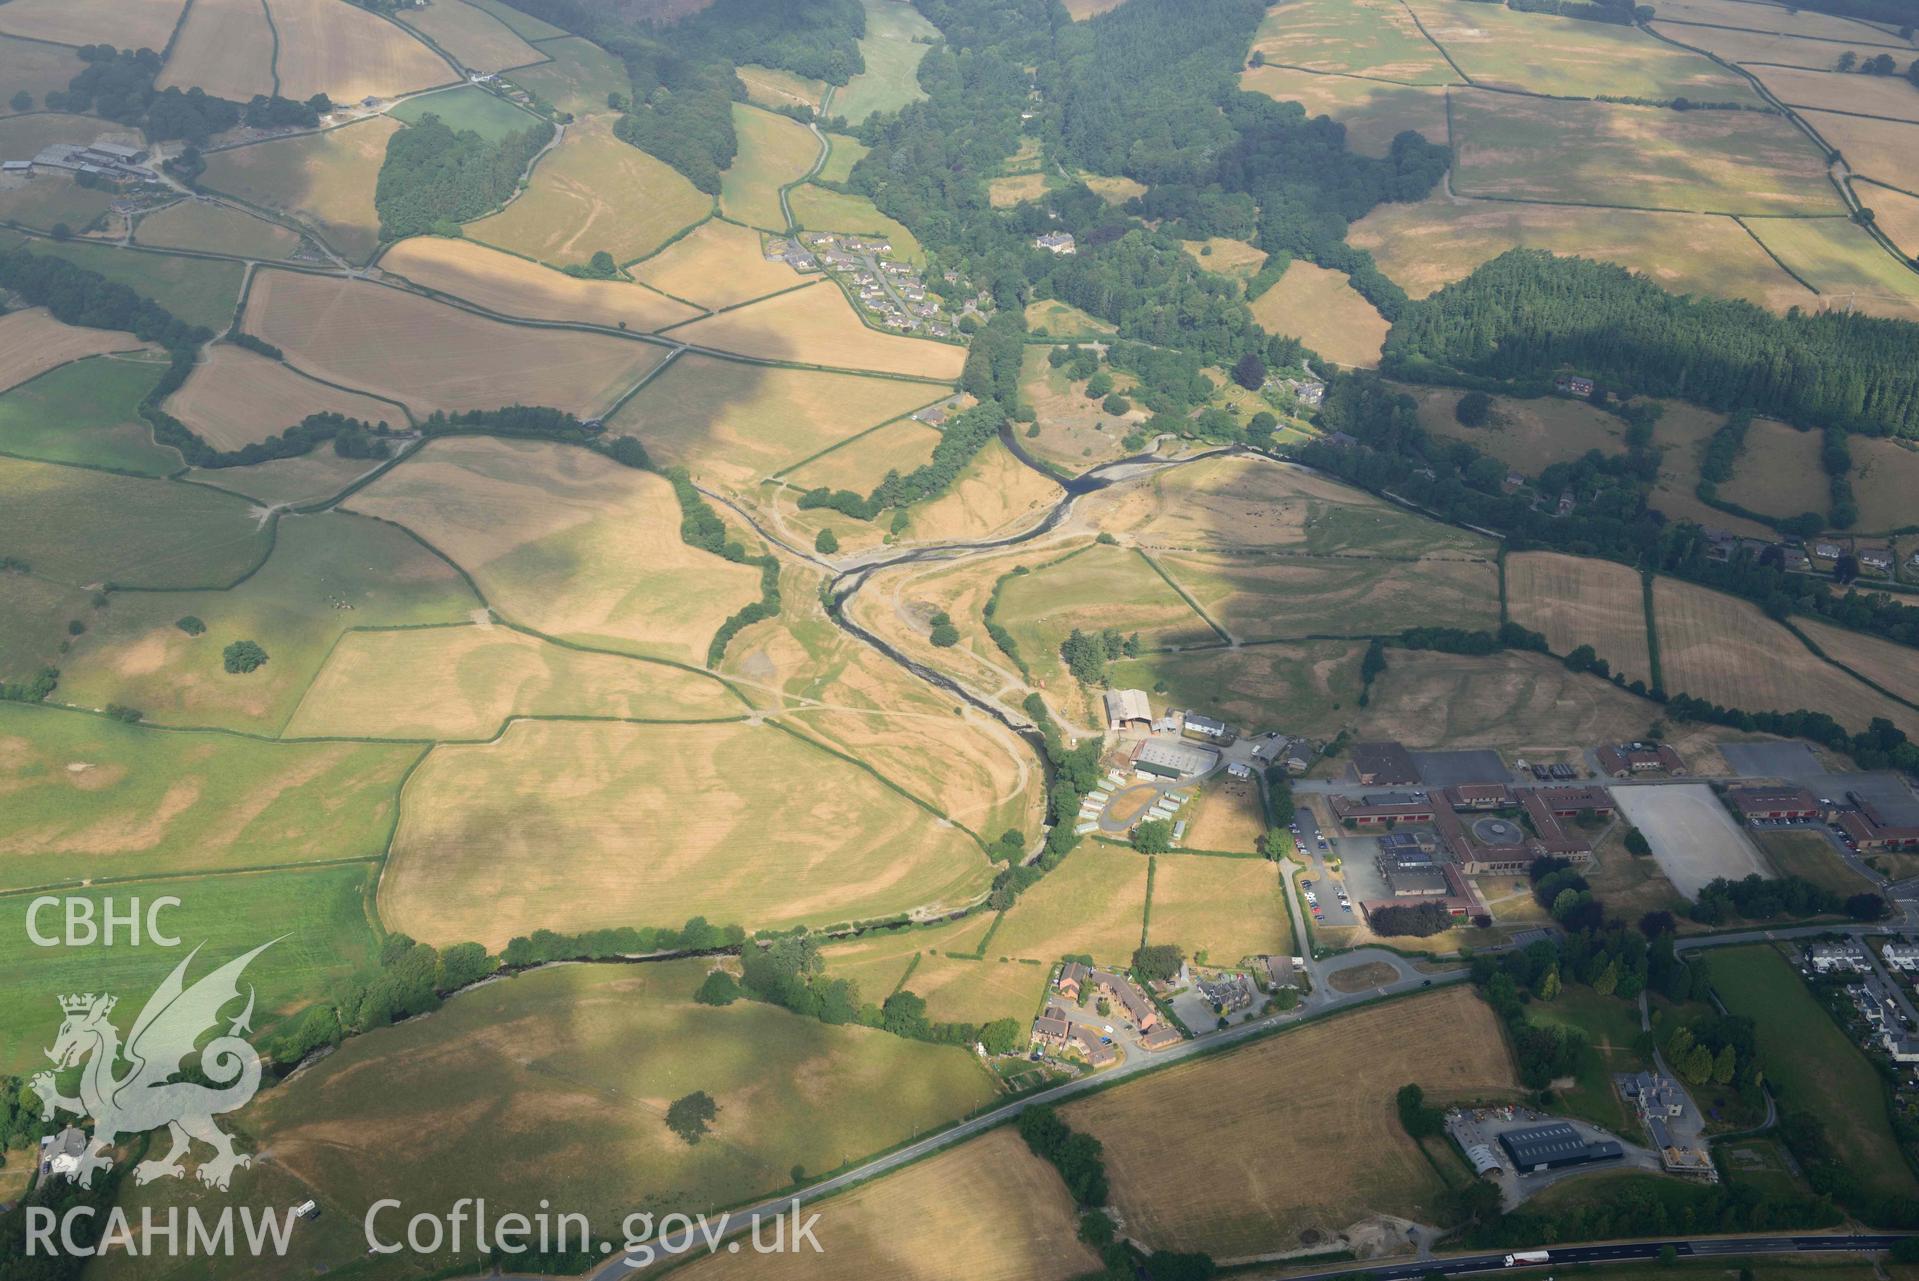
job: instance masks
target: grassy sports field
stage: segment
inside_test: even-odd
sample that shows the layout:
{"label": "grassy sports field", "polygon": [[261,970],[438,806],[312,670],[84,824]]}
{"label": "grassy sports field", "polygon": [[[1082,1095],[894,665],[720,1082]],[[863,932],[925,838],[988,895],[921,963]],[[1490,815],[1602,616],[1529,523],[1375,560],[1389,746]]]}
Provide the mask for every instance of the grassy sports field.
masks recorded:
{"label": "grassy sports field", "polygon": [[146,353],[97,356],[65,364],[0,395],[0,452],[43,461],[101,467],[146,476],[166,476],[183,465],[178,451],[155,444],[150,430],[137,414],[138,405],[164,374],[167,365],[162,355]]}
{"label": "grassy sports field", "polygon": [[1249,956],[1290,955],[1295,945],[1276,865],[1254,858],[1226,858],[1197,854],[1173,854],[1156,856],[1147,930],[1149,942],[1177,944],[1189,957],[1217,965],[1234,965]]}
{"label": "grassy sports field", "polygon": [[1497,567],[1487,560],[1430,558],[1411,562],[1373,558],[1256,557],[1191,553],[1158,553],[1153,559],[1212,619],[1238,640],[1296,639],[1311,636],[1392,634],[1415,615],[1426,625],[1488,631],[1497,629]]}
{"label": "grassy sports field", "polygon": [[[1313,1023],[1220,1055],[1195,1060],[1066,1106],[1065,1119],[1102,1141],[1115,1204],[1126,1217],[1130,1234],[1154,1249],[1202,1250],[1221,1258],[1298,1248],[1302,1231],[1316,1229],[1324,1240],[1374,1214],[1398,1214],[1421,1221],[1443,1187],[1433,1166],[1399,1123],[1392,1096],[1405,1083],[1420,1083],[1429,1099],[1513,1097],[1517,1084],[1503,1037],[1489,1008],[1468,988],[1456,987]],[[1208,1107],[1177,1127],[1152,1123],[1179,1099],[1209,1099]],[[1292,1082],[1306,1088],[1274,1088],[1275,1082]]]}
{"label": "grassy sports field", "polygon": [[1851,479],[1860,509],[1860,527],[1869,530],[1883,530],[1896,528],[1908,522],[1912,494],[1919,488],[1919,450],[1886,438],[1855,437],[1850,444],[1854,465]]}
{"label": "grassy sports field", "polygon": [[[796,225],[805,229],[858,233],[875,233],[885,236],[893,247],[893,256],[909,262],[924,262],[924,251],[906,227],[880,212],[869,197],[841,193],[808,183],[792,189],[788,197]],[[882,0],[893,4],[898,0]]]}
{"label": "grassy sports field", "polygon": [[739,149],[732,165],[723,174],[719,209],[729,217],[752,226],[778,232],[786,229],[787,220],[779,199],[779,189],[804,177],[820,156],[821,145],[804,126],[784,116],[737,103],[733,106],[733,119]]}
{"label": "grassy sports field", "polygon": [[1816,297],[1782,268],[1731,218],[1686,213],[1592,208],[1453,199],[1437,193],[1422,202],[1381,205],[1351,227],[1349,242],[1372,253],[1381,270],[1415,297],[1423,297],[1513,247],[1525,247],[1613,262],[1647,276],[1674,292],[1742,298],[1778,311],[1817,303]]}
{"label": "grassy sports field", "polygon": [[1325,73],[1361,74],[1377,80],[1412,85],[1441,85],[1458,83],[1459,77],[1433,42],[1421,33],[1409,9],[1385,0],[1359,0],[1355,4],[1334,0],[1299,0],[1269,9],[1255,37],[1251,51],[1262,54],[1265,61]]}
{"label": "grassy sports field", "polygon": [[1756,419],[1751,423],[1731,479],[1719,486],[1719,497],[1762,514],[1787,517],[1808,511],[1823,512],[1828,504],[1828,486],[1820,461],[1822,434],[1816,431],[1802,431],[1771,419]]}
{"label": "grassy sports field", "polygon": [[1149,859],[1130,850],[1084,841],[1061,864],[1025,893],[1005,914],[987,946],[987,956],[1052,962],[1068,955],[1090,955],[1103,964],[1129,963],[1133,951],[1140,946],[1144,927]]}
{"label": "grassy sports field", "polygon": [[290,229],[231,206],[200,200],[184,200],[140,219],[135,231],[135,243],[162,248],[214,252],[268,260],[288,259],[299,249],[303,237]]}
{"label": "grassy sports field", "polygon": [[473,437],[435,441],[350,499],[351,508],[410,528],[470,574],[489,603],[510,621],[578,642],[698,663],[704,661],[707,644],[725,618],[759,594],[759,571],[690,547],[678,537],[681,514],[667,482],[657,475],[622,466],[584,449],[557,444]]}
{"label": "grassy sports field", "polygon": [[194,0],[155,85],[157,89],[177,88],[183,92],[198,88],[210,95],[244,103],[257,94],[272,94],[275,36],[264,5],[257,0]]}
{"label": "grassy sports field", "polygon": [[1436,144],[1445,145],[1448,138],[1444,88],[1428,85],[1405,85],[1347,75],[1323,74],[1270,64],[1242,71],[1240,83],[1243,89],[1265,94],[1277,100],[1301,103],[1309,116],[1327,115],[1346,126],[1348,146],[1358,154],[1384,158],[1398,133],[1412,129]]}
{"label": "grassy sports field", "polygon": [[1758,1050],[1767,1079],[1785,1107],[1816,1115],[1833,1144],[1851,1155],[1850,1168],[1872,1196],[1909,1197],[1919,1194],[1919,1188],[1890,1132],[1883,1086],[1876,1072],[1805,987],[1789,962],[1770,945],[1716,950],[1711,959],[1712,987],[1733,1014],[1750,1018],[1755,1022]]}
{"label": "grassy sports field", "polygon": [[603,412],[665,358],[663,347],[613,336],[524,327],[490,319],[362,279],[329,278],[277,270],[256,271],[246,310],[245,330],[282,349],[291,365],[316,377],[407,404],[414,412],[492,409],[509,404],[547,405],[590,418]]}
{"label": "grassy sports field", "polygon": [[1919,658],[1911,648],[1808,618],[1795,616],[1793,625],[1808,636],[1826,655],[1881,686],[1911,698],[1911,691],[1919,688]]}
{"label": "grassy sports field", "polygon": [[394,819],[399,781],[420,753],[417,747],[350,743],[266,744],[218,734],[168,731],[60,709],[0,704],[0,758],[6,761],[6,779],[0,786],[11,821],[0,841],[0,886],[12,890],[65,882],[379,857]]}
{"label": "grassy sports field", "polygon": [[894,112],[925,95],[917,81],[917,71],[931,44],[941,33],[911,5],[894,0],[863,0],[866,13],[866,31],[859,44],[865,69],[833,93],[830,111],[857,125],[875,112]]}
{"label": "grassy sports field", "polygon": [[895,335],[866,327],[837,285],[822,281],[673,329],[674,336],[687,342],[762,359],[906,375],[943,381],[956,379],[964,362],[965,349],[956,345]]}
{"label": "grassy sports field", "polygon": [[459,80],[459,74],[439,55],[397,23],[366,10],[350,7],[343,11],[336,0],[266,0],[278,39],[277,71],[280,95],[302,101],[321,91],[340,102],[354,102],[366,96],[385,98]]}
{"label": "grassy sports field", "polygon": [[[67,85],[84,67],[72,50],[51,44],[0,36],[0,82],[18,87],[11,92],[27,92],[32,98],[38,107],[48,91],[64,91]],[[0,108],[10,113],[13,107],[10,101],[0,104]]]}
{"label": "grassy sports field", "polygon": [[[70,892],[94,901],[97,920],[105,911],[101,901],[111,895],[119,912],[135,897],[148,904],[162,895],[178,898],[181,906],[161,913],[163,927],[182,940],[178,948],[138,945],[38,948],[28,938],[26,921],[31,895],[0,896],[1,955],[13,974],[33,973],[32,983],[10,983],[0,1000],[0,1072],[27,1073],[47,1066],[40,1049],[51,1043],[61,1017],[57,996],[75,992],[105,992],[117,995],[129,1021],[158,984],[197,946],[202,949],[189,972],[190,980],[269,940],[279,939],[247,969],[246,979],[258,992],[252,1028],[267,1031],[282,1015],[323,996],[329,983],[371,961],[375,938],[364,911],[365,891],[375,869],[370,862],[331,867],[128,882]],[[43,934],[60,931],[60,917],[43,912],[39,923]]]}
{"label": "grassy sports field", "polygon": [[1555,395],[1528,399],[1496,396],[1490,421],[1483,427],[1467,427],[1459,422],[1455,410],[1464,393],[1455,388],[1403,385],[1397,389],[1417,400],[1420,425],[1433,434],[1464,441],[1527,476],[1535,476],[1554,463],[1575,461],[1594,448],[1607,455],[1624,453],[1625,421],[1584,401]]}
{"label": "grassy sports field", "polygon": [[219,450],[236,450],[292,427],[313,413],[332,412],[373,424],[386,423],[402,430],[408,425],[404,412],[396,405],[317,382],[280,363],[233,344],[222,343],[205,347],[203,360],[165,404],[166,410]]}
{"label": "grassy sports field", "polygon": [[35,307],[0,314],[0,390],[16,387],[68,362],[112,352],[129,352],[146,347],[139,339],[124,331],[69,326],[54,319],[45,309]]}
{"label": "grassy sports field", "polygon": [[[709,1211],[788,1186],[794,1167],[820,1174],[960,1117],[995,1097],[991,1078],[963,1049],[912,1042],[872,1029],[827,1026],[761,1003],[741,1002],[722,1010],[690,1001],[708,962],[637,966],[574,966],[551,969],[462,994],[434,1016],[353,1040],[314,1069],[264,1092],[234,1121],[254,1143],[275,1155],[238,1176],[234,1192],[256,1204],[283,1203],[298,1190],[338,1209],[296,1235],[286,1263],[288,1276],[364,1261],[367,1247],[361,1221],[374,1198],[402,1196],[412,1210],[443,1212],[459,1197],[486,1197],[490,1210],[537,1212],[540,1197],[591,1217],[597,1240],[619,1240],[622,1217],[634,1212]],[[695,1090],[706,1090],[720,1105],[713,1132],[696,1147],[682,1142],[662,1122],[668,1102]],[[1004,1162],[994,1162],[996,1195],[1050,1208],[1071,1240],[1064,1193],[1045,1201],[1021,1189],[1058,1176],[1045,1167],[1014,1179]],[[142,1203],[179,1196],[182,1181],[162,1180],[139,1193]],[[451,1267],[455,1257],[407,1255],[408,1267]],[[379,1135],[397,1126],[414,1137],[398,1152]],[[516,1146],[511,1165],[491,1158],[508,1139]],[[342,1134],[341,1116],[362,1119]],[[901,1177],[938,1169],[928,1162]]]}
{"label": "grassy sports field", "polygon": [[1095,632],[1114,627],[1126,636],[1138,631],[1143,647],[1216,643],[1219,639],[1201,616],[1134,549],[1090,543],[1072,556],[1033,568],[1033,572],[1009,580],[1001,592],[996,620],[1010,631],[1041,684],[1056,688],[1064,698],[1075,685],[1060,657],[1060,647],[1073,629]]}
{"label": "grassy sports field", "polygon": [[[1672,693],[1687,693],[1721,705],[1752,711],[1815,708],[1826,712],[1850,729],[1863,730],[1874,717],[1884,716],[1909,733],[1919,733],[1919,712],[1890,700],[1832,665],[1816,661],[1791,633],[1748,602],[1664,577],[1655,581],[1654,606],[1665,686]],[[1794,662],[1781,662],[1781,655],[1794,655]]]}
{"label": "grassy sports field", "polygon": [[468,224],[464,233],[474,240],[555,265],[582,264],[602,250],[624,263],[651,253],[684,228],[708,216],[712,200],[666,164],[615,137],[608,119],[589,115],[568,128],[564,141],[537,161],[528,187],[501,212]]}
{"label": "grassy sports field", "polygon": [[[852,921],[934,904],[959,906],[987,888],[992,868],[974,841],[914,806],[863,769],[777,728],[738,724],[662,727],[599,723],[522,721],[512,725],[495,745],[437,747],[408,783],[407,802],[382,888],[382,915],[389,926],[438,943],[473,937],[494,946],[537,928],[567,930],[684,920],[696,914],[753,928]],[[642,854],[633,843],[639,832],[648,833]]]}
{"label": "grassy sports field", "polygon": [[1252,303],[1253,316],[1268,330],[1299,338],[1329,361],[1348,367],[1371,367],[1377,364],[1389,323],[1353,289],[1345,275],[1296,260],[1277,282]]}
{"label": "grassy sports field", "polygon": [[210,153],[202,183],[207,189],[235,196],[251,204],[283,212],[310,226],[337,251],[359,263],[366,260],[378,246],[379,220],[373,196],[389,138],[403,126],[391,117],[379,116],[317,133],[298,135]]}
{"label": "grassy sports field", "polygon": [[[114,702],[140,708],[151,721],[173,725],[210,726],[273,734],[289,719],[337,639],[347,628],[453,622],[468,616],[479,604],[451,568],[391,525],[333,512],[281,518],[272,554],[258,572],[229,591],[116,594],[62,663],[61,698],[92,708]],[[226,673],[221,651],[230,643],[251,639],[267,650],[269,661],[251,674]],[[204,621],[206,633],[192,637],[175,624],[189,615]]]}
{"label": "grassy sports field", "polygon": [[1510,95],[1456,89],[1451,96],[1451,119],[1456,160],[1453,185],[1458,194],[1687,211],[1750,214],[1817,214],[1844,212],[1824,174],[1824,156],[1784,118],[1752,112],[1688,112],[1585,101],[1515,98]]}
{"label": "grassy sports field", "polygon": [[1826,295],[1819,305],[1840,311],[1848,307],[1870,314],[1911,321],[1919,318],[1919,274],[1893,256],[1863,230],[1846,218],[1814,219],[1767,218],[1746,220],[1753,233],[1787,266]]}
{"label": "grassy sports field", "polygon": [[1158,691],[1163,684],[1165,698],[1173,704],[1202,708],[1236,722],[1330,738],[1354,713],[1360,686],[1358,671],[1365,644],[1351,641],[1311,641],[1171,654],[1152,654],[1110,665],[1110,677],[1116,685]]}
{"label": "grassy sports field", "polygon": [[400,242],[381,257],[380,270],[398,275],[419,286],[456,297],[502,315],[582,322],[644,333],[700,315],[699,311],[652,290],[630,282],[581,279],[465,239],[417,237]]}
{"label": "grassy sports field", "polygon": [[0,16],[0,32],[53,43],[81,46],[95,43],[102,31],[111,30],[116,40],[131,48],[164,48],[184,8],[182,0],[14,0],[7,14]]}
{"label": "grassy sports field", "polygon": [[624,65],[613,55],[581,37],[545,39],[537,48],[551,60],[513,71],[508,79],[539,99],[553,105],[554,109],[579,115],[606,111],[609,94],[631,95],[631,84]]}
{"label": "grassy sports field", "polygon": [[[159,303],[181,319],[220,332],[231,322],[244,270],[238,262],[217,262],[150,252],[129,252],[109,246],[75,241],[59,242],[35,238],[25,242],[34,254],[62,258],[127,286]],[[17,241],[0,237],[0,245],[11,249]]]}
{"label": "grassy sports field", "polygon": [[760,232],[712,218],[648,259],[629,267],[634,278],[674,297],[709,308],[730,306],[800,285],[806,281],[782,262],[768,261],[764,256]]}
{"label": "grassy sports field", "polygon": [[1696,102],[1734,102],[1758,107],[1760,98],[1744,78],[1701,55],[1679,50],[1642,32],[1636,26],[1589,22],[1566,24],[1552,14],[1481,8],[1465,0],[1408,0],[1423,27],[1475,84],[1569,97],[1608,95],[1664,101],[1684,97]]}
{"label": "grassy sports field", "polygon": [[998,1130],[821,1204],[829,1253],[761,1257],[721,1254],[691,1264],[685,1274],[689,1281],[713,1281],[773,1275],[789,1281],[879,1281],[900,1276],[904,1264],[923,1281],[958,1281],[962,1278],[992,1278],[996,1281],[1061,1281],[1097,1270],[1099,1260],[1076,1237],[1077,1212],[1054,1169],[1037,1159],[1009,1128]]}
{"label": "grassy sports field", "polygon": [[720,682],[680,668],[613,655],[577,651],[498,626],[463,625],[349,632],[339,639],[286,726],[286,737],[354,737],[480,741],[497,735],[511,717],[623,718],[654,721],[736,718],[746,709]]}
{"label": "grassy sports field", "polygon": [[[882,423],[936,400],[939,389],[925,384],[842,374],[765,367],[688,354],[674,362],[615,414],[608,429],[638,436],[658,461],[686,466],[697,477],[745,485],[790,467]],[[863,492],[883,478],[883,471],[857,487]]]}
{"label": "grassy sports field", "polygon": [[[435,115],[455,131],[470,130],[491,141],[498,141],[512,134],[538,128],[545,136],[552,127],[539,117],[490,92],[472,85],[463,86],[409,98],[395,105],[389,114],[407,124],[415,124],[427,115]],[[448,1],[443,0],[424,12],[432,12]]]}
{"label": "grassy sports field", "polygon": [[1582,644],[1590,644],[1615,672],[1651,683],[1651,667],[1641,578],[1633,569],[1615,562],[1546,552],[1509,553],[1505,561],[1508,607],[1512,621],[1545,635],[1554,653],[1566,654]]}
{"label": "grassy sports field", "polygon": [[460,0],[437,0],[423,9],[400,9],[395,16],[445,50],[469,70],[489,73],[542,61],[543,55],[494,14]]}
{"label": "grassy sports field", "polygon": [[[52,581],[79,588],[105,582],[153,589],[225,584],[245,573],[266,551],[271,536],[249,512],[247,501],[199,487],[0,457],[0,485],[9,500],[0,510],[0,545]],[[88,520],[76,523],[71,517],[76,510],[92,513]]]}

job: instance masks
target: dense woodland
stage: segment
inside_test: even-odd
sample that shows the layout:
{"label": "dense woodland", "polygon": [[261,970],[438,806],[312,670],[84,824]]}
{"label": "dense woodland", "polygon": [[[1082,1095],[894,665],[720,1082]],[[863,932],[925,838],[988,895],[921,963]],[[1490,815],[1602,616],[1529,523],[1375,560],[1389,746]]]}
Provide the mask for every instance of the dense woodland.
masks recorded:
{"label": "dense woodland", "polygon": [[76,54],[87,66],[70,80],[66,90],[49,92],[44,99],[48,111],[95,112],[110,120],[141,128],[149,139],[159,141],[182,139],[196,144],[243,123],[254,127],[315,126],[320,113],[332,109],[324,93],[302,102],[259,94],[244,105],[209,95],[199,88],[157,90],[154,83],[162,68],[162,57],[151,50],[119,50],[109,44],[82,46]]}
{"label": "dense woodland", "polygon": [[430,113],[390,137],[376,186],[375,205],[380,217],[382,240],[394,240],[418,234],[460,235],[459,225],[490,213],[511,198],[526,167],[552,137],[551,127],[539,124],[491,143],[472,130],[455,131],[437,115]]}

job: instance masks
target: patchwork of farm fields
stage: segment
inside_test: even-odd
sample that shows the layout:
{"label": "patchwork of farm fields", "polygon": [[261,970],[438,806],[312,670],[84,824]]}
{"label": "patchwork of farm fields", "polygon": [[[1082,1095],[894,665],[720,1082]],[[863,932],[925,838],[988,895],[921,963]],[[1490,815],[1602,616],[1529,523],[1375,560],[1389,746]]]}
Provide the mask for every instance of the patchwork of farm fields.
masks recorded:
{"label": "patchwork of farm fields", "polygon": [[402,429],[408,422],[401,406],[319,382],[283,364],[236,345],[223,343],[210,346],[186,382],[166,400],[165,408],[218,450],[235,451],[288,429],[314,413],[336,413],[373,424],[385,423]]}
{"label": "patchwork of farm fields", "polygon": [[255,95],[274,93],[275,34],[263,0],[193,0],[156,85],[161,90],[176,88],[183,92],[197,87],[207,94],[245,103]]}
{"label": "patchwork of farm fields", "polygon": [[754,227],[781,233],[789,222],[781,205],[780,189],[803,179],[819,159],[822,145],[805,126],[787,117],[737,103],[733,108],[733,123],[738,139],[738,154],[723,176],[719,207],[727,217]]}
{"label": "patchwork of farm fields", "polygon": [[465,239],[418,237],[399,242],[380,258],[379,269],[422,287],[505,316],[581,323],[644,333],[699,316],[699,310],[638,284],[581,279]]}
{"label": "patchwork of farm fields", "polygon": [[850,370],[896,374],[938,381],[956,380],[965,360],[965,349],[957,345],[890,334],[866,326],[844,294],[830,282],[817,282],[673,328],[673,337],[686,342],[759,359]]}
{"label": "patchwork of farm fields", "polygon": [[206,199],[181,201],[141,218],[135,232],[136,243],[163,248],[229,254],[268,260],[288,259],[301,247],[302,237],[291,229],[238,209]]}
{"label": "patchwork of farm fields", "polygon": [[203,186],[257,206],[282,212],[306,224],[342,255],[363,263],[378,245],[379,217],[373,201],[376,182],[389,139],[403,126],[394,118],[378,116],[316,133],[296,135],[214,152],[208,156]]}
{"label": "patchwork of farm fields", "polygon": [[[397,22],[339,0],[266,0],[277,38],[277,55],[274,66],[280,95],[301,102],[320,92],[337,102],[355,102],[365,97],[386,98],[456,81],[460,77],[449,63]],[[450,6],[460,0],[443,0]]]}
{"label": "patchwork of farm fields", "polygon": [[506,23],[485,10],[459,0],[439,0],[423,9],[401,9],[396,16],[473,71],[489,73],[540,62],[545,56],[513,31]]}
{"label": "patchwork of farm fields", "polygon": [[1153,561],[1216,624],[1240,641],[1388,634],[1400,630],[1405,620],[1417,617],[1422,625],[1485,631],[1497,628],[1497,566],[1486,560],[1429,558],[1411,561],[1366,558],[1256,557],[1183,552],[1158,554]]}

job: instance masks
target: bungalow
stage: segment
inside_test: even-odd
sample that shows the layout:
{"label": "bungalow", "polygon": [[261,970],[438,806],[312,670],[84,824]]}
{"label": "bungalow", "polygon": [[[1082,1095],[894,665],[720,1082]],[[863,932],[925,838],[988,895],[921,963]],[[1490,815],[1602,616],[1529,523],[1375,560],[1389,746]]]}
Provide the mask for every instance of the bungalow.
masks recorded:
{"label": "bungalow", "polygon": [[1886,943],[1882,951],[1883,960],[1892,969],[1909,973],[1919,970],[1919,943],[1904,939],[1895,939]]}
{"label": "bungalow", "polygon": [[1889,547],[1869,547],[1860,549],[1857,554],[1857,559],[1863,568],[1883,573],[1891,571],[1893,563],[1893,553]]}
{"label": "bungalow", "polygon": [[1844,552],[1841,546],[1833,542],[1821,540],[1814,543],[1813,554],[1820,559],[1831,560],[1837,560]]}

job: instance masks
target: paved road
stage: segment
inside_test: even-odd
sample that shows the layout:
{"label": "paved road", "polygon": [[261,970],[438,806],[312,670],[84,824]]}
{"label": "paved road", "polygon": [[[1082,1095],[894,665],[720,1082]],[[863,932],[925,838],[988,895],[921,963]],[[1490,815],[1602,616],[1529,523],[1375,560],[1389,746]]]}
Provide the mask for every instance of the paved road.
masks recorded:
{"label": "paved road", "polygon": [[[1866,1234],[1823,1236],[1783,1235],[1657,1240],[1550,1249],[1551,1266],[1657,1259],[1662,1249],[1670,1245],[1681,1257],[1783,1253],[1850,1252],[1887,1249],[1901,1239],[1903,1234]],[[1437,1272],[1447,1276],[1506,1271],[1503,1252],[1418,1261],[1399,1261],[1374,1265],[1355,1263],[1341,1265],[1339,1270],[1300,1276],[1291,1281],[1329,1281],[1333,1278],[1364,1274],[1380,1281],[1412,1281]]]}

